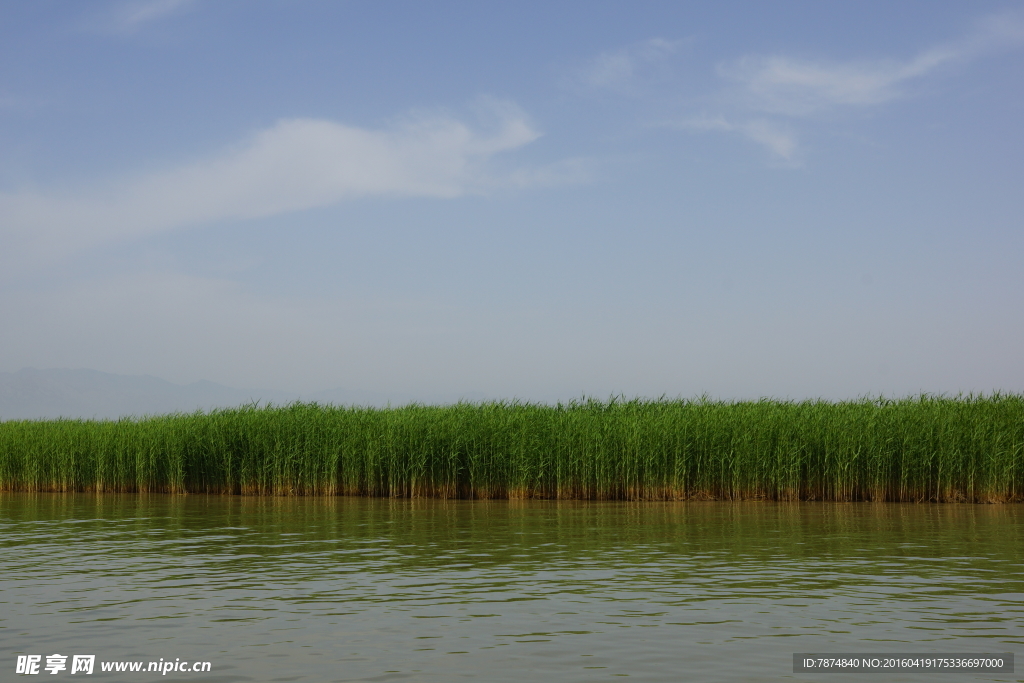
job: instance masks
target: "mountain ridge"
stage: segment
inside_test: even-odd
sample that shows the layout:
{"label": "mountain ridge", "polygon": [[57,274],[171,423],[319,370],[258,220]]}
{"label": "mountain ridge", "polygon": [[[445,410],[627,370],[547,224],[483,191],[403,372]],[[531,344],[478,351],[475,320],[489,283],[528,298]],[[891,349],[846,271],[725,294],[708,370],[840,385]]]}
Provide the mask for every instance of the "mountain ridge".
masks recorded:
{"label": "mountain ridge", "polygon": [[[252,403],[265,404],[285,404],[297,401],[315,401],[321,403],[376,406],[401,405],[423,399],[412,394],[363,391],[338,388],[303,394],[276,390],[243,389],[222,385],[205,379],[187,384],[176,384],[152,375],[123,375],[88,369],[55,368],[50,369],[23,368],[15,372],[0,372],[0,421],[32,419],[113,419],[236,407]],[[443,398],[442,402],[455,402],[459,400],[485,400],[484,394],[475,392]]]}

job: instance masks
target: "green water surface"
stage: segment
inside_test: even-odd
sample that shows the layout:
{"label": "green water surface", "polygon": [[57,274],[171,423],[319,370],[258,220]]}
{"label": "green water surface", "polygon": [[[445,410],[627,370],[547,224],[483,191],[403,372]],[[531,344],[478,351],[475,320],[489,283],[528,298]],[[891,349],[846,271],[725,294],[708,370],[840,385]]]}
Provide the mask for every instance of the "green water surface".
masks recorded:
{"label": "green water surface", "polygon": [[793,652],[1024,652],[1024,505],[705,502],[674,503],[396,500],[390,499],[0,493],[0,681],[34,679],[14,674],[17,654],[95,654],[98,661],[210,660],[211,673],[112,673],[39,675],[39,680],[288,681],[602,681],[626,678],[641,681],[912,681],[1021,680],[1022,662],[1014,674],[792,674]]}

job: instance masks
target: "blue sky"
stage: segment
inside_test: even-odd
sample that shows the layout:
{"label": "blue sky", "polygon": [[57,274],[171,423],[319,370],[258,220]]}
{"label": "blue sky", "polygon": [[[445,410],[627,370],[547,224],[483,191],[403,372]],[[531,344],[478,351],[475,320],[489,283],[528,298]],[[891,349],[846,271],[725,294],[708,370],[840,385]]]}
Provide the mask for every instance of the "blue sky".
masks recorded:
{"label": "blue sky", "polygon": [[63,366],[297,392],[342,388],[437,401],[464,394],[549,401],[582,395],[844,398],[882,394],[1024,391],[1024,224],[1024,4],[963,2],[567,2],[557,3],[217,1],[50,2],[0,2],[0,371]]}

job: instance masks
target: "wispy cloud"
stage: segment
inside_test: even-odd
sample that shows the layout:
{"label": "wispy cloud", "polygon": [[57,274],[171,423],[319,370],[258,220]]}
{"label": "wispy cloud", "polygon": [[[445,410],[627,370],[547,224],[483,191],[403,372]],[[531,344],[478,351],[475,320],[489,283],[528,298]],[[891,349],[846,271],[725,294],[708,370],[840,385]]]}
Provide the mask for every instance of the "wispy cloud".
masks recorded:
{"label": "wispy cloud", "polygon": [[595,177],[597,162],[591,158],[572,158],[545,165],[534,167],[519,168],[498,178],[501,186],[520,188],[539,187],[550,187],[581,184],[592,181]]}
{"label": "wispy cloud", "polygon": [[850,64],[811,62],[782,57],[748,57],[719,69],[720,74],[739,83],[745,92],[745,106],[764,112],[794,116],[806,116],[830,107],[841,105],[876,105],[895,98],[902,94],[901,86],[908,80],[919,77],[954,58],[955,54],[945,51],[929,51],[906,63],[893,62],[857,63]]}
{"label": "wispy cloud", "polygon": [[776,157],[792,164],[796,164],[799,147],[797,136],[788,126],[764,119],[756,119],[740,122],[731,122],[723,116],[686,119],[672,123],[672,127],[705,132],[713,131],[738,133],[763,146]]}
{"label": "wispy cloud", "polygon": [[962,38],[931,47],[907,59],[884,59],[848,61],[808,60],[779,55],[748,56],[718,65],[717,74],[734,86],[717,97],[727,115],[691,117],[674,122],[670,126],[695,131],[714,131],[740,134],[770,151],[776,159],[794,166],[800,151],[797,134],[792,124],[799,119],[806,119],[833,109],[874,107],[910,95],[912,84],[940,74],[944,67],[966,63],[997,51],[1024,47],[1024,12],[1007,12],[984,17]]}
{"label": "wispy cloud", "polygon": [[781,56],[748,56],[719,67],[719,74],[741,86],[743,105],[763,112],[792,116],[807,116],[832,107],[878,105],[905,95],[908,84],[938,71],[942,66],[969,61],[991,51],[1024,44],[1024,20],[1019,12],[988,16],[979,22],[975,29],[962,39],[927,49],[906,60],[887,59],[840,62],[804,60]]}
{"label": "wispy cloud", "polygon": [[678,51],[680,41],[671,41],[660,38],[652,38],[641,43],[616,50],[602,53],[574,72],[574,80],[586,87],[604,89],[623,89],[633,82],[642,68],[662,61]]}
{"label": "wispy cloud", "polygon": [[788,161],[794,161],[798,146],[795,134],[784,126],[772,121],[756,119],[742,124],[736,127],[742,134],[755,142],[764,146],[777,156]]}
{"label": "wispy cloud", "polygon": [[[60,246],[65,249],[109,239],[141,235],[218,220],[255,218],[332,204],[350,198],[371,196],[451,198],[504,186],[519,187],[531,179],[522,173],[500,174],[489,168],[488,162],[494,155],[522,147],[540,136],[521,110],[509,103],[491,102],[492,125],[482,131],[448,115],[412,115],[391,128],[372,130],[321,119],[288,119],[260,132],[236,148],[181,167],[72,192],[53,190],[28,190],[0,193],[0,226],[8,243]],[[533,185],[551,181],[550,173],[533,179]]]}
{"label": "wispy cloud", "polygon": [[103,33],[124,34],[132,34],[151,24],[188,9],[196,4],[198,0],[121,0],[99,15],[95,16],[83,27],[86,31]]}

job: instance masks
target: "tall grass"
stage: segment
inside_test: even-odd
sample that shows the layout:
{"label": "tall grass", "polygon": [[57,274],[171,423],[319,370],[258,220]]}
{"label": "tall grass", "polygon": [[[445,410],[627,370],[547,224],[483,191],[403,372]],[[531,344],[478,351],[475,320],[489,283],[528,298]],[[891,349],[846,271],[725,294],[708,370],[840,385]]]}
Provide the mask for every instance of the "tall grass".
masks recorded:
{"label": "tall grass", "polygon": [[0,422],[0,491],[136,491],[273,495],[334,495],[622,499],[727,499],[1009,502],[1024,500],[1024,394],[949,398],[921,397],[896,400],[715,402],[707,400],[582,400],[556,406],[511,402],[387,408],[340,407],[298,403],[281,407],[254,407],[112,421],[57,420]]}

